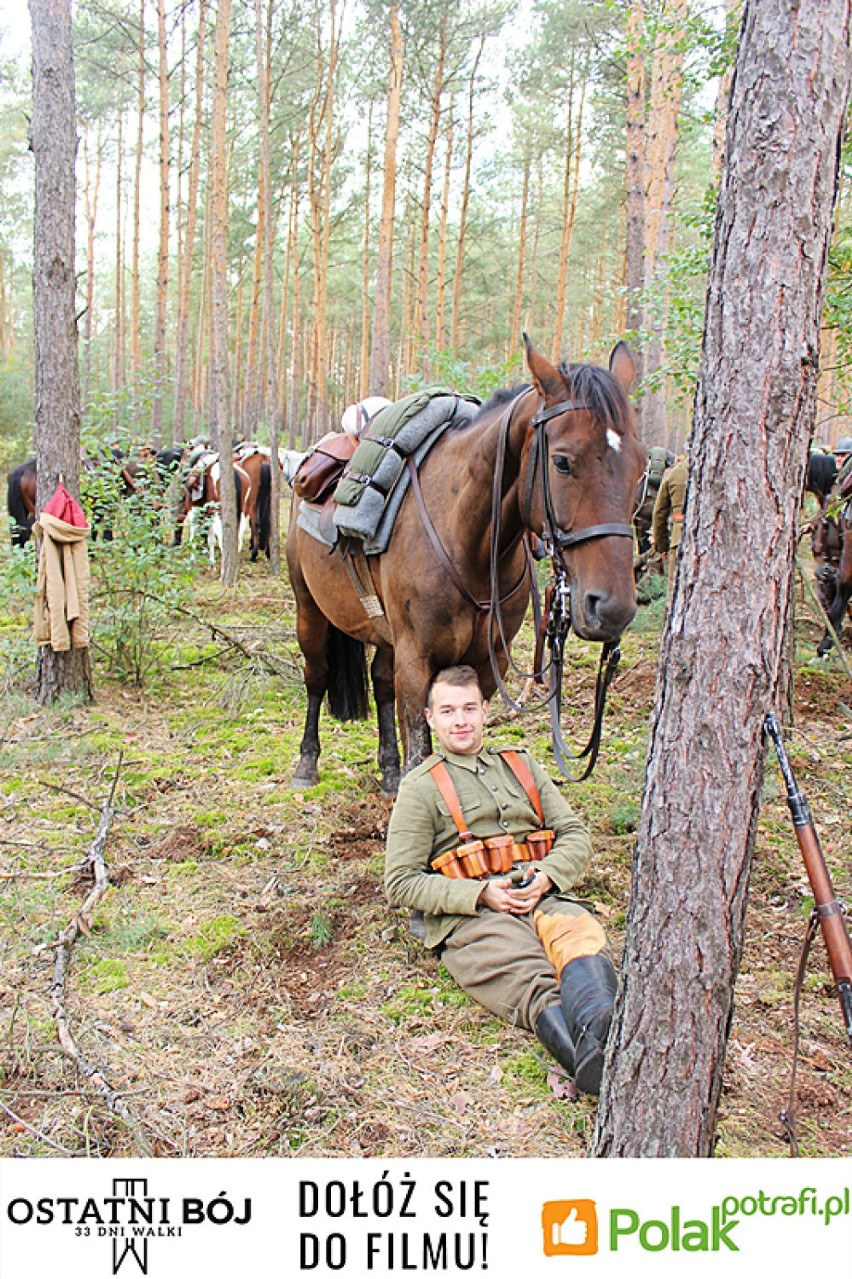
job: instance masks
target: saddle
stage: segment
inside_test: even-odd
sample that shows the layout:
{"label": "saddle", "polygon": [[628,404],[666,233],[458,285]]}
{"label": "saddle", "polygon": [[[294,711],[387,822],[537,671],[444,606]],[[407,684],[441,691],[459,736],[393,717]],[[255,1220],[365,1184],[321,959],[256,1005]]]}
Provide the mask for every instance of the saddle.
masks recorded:
{"label": "saddle", "polygon": [[292,480],[292,486],[297,496],[303,501],[321,505],[330,497],[358,445],[357,438],[337,432],[329,432],[309,452],[298,468]]}

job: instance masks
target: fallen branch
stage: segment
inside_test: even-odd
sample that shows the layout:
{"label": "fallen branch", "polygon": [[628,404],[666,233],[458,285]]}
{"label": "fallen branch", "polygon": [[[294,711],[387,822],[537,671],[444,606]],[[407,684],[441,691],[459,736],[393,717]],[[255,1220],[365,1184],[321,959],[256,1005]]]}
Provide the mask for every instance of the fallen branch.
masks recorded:
{"label": "fallen branch", "polygon": [[178,611],[198,625],[210,631],[212,635],[240,653],[249,660],[258,662],[274,675],[282,676],[292,673],[292,664],[277,658],[260,648],[254,648],[245,643],[231,632],[219,626],[208,619],[199,616],[184,606],[176,606]]}
{"label": "fallen branch", "polygon": [[102,1072],[85,1058],[76,1043],[70,1028],[65,1001],[65,990],[72,949],[80,934],[89,935],[94,911],[110,887],[104,853],[115,810],[113,803],[123,756],[120,754],[109,796],[103,803],[97,833],[87,855],[86,865],[92,868],[94,883],[85,900],[55,944],[54,972],[50,991],[52,1011],[62,1052],[75,1063],[80,1074],[102,1093],[109,1109],[127,1124],[135,1147],[140,1154],[151,1156],[153,1151],[126,1103],[106,1079]]}

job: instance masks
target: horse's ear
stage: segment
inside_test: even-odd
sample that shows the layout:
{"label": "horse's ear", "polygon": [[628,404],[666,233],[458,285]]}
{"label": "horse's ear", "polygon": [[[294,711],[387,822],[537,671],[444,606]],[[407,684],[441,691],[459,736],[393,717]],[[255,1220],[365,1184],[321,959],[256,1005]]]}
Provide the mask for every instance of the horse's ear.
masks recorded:
{"label": "horse's ear", "polygon": [[622,340],[617,343],[610,356],[609,369],[612,375],[625,394],[629,392],[635,380],[636,374],[636,365],[632,354],[626,342]]}
{"label": "horse's ear", "polygon": [[565,383],[563,378],[555,367],[542,355],[535,348],[526,332],[523,335],[525,345],[527,364],[536,387],[545,399],[549,398],[552,400],[564,397],[565,389]]}

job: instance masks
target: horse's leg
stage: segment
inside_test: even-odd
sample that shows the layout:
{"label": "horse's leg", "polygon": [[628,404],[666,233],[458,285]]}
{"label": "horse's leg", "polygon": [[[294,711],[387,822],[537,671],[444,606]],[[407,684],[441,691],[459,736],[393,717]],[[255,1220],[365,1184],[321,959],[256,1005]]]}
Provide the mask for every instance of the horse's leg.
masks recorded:
{"label": "horse's leg", "polygon": [[215,565],[215,553],[217,542],[219,547],[220,558],[223,552],[223,538],[221,517],[218,512],[211,517],[208,532],[208,548],[210,564]]}
{"label": "horse's leg", "polygon": [[[852,598],[852,527],[844,531],[835,587],[834,600],[827,614],[838,640],[842,642],[842,633],[847,609]],[[820,646],[820,650],[828,651],[832,644],[830,632]]]}
{"label": "horse's leg", "polygon": [[404,755],[404,771],[408,772],[430,754],[432,747],[431,736],[424,714],[426,695],[432,671],[427,659],[416,648],[398,644],[395,653],[395,676],[397,712],[403,741]]}
{"label": "horse's leg", "polygon": [[303,598],[297,597],[297,639],[304,658],[304,679],[307,696],[307,706],[304,727],[299,749],[299,761],[290,784],[295,788],[308,788],[318,783],[318,761],[320,753],[319,722],[321,708],[328,682],[328,665],[326,651],[328,623],[310,597]]}
{"label": "horse's leg", "polygon": [[400,758],[397,739],[394,682],[394,658],[392,649],[379,647],[371,667],[372,684],[376,703],[379,732],[378,762],[382,773],[382,789],[385,794],[397,794],[400,776]]}

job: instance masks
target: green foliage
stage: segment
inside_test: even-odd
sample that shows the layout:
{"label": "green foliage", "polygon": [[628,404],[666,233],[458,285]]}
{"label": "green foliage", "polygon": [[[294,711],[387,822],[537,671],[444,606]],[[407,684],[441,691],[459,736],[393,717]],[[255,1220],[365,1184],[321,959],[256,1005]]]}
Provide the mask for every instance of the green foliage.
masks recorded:
{"label": "green foliage", "polygon": [[119,680],[141,688],[167,665],[172,653],[170,638],[176,612],[187,605],[191,593],[193,561],[190,551],[176,550],[167,544],[167,532],[156,494],[142,491],[125,498],[119,496],[112,466],[84,476],[84,499],[94,519],[111,532],[112,540],[97,539],[92,548],[91,647],[107,671]]}

